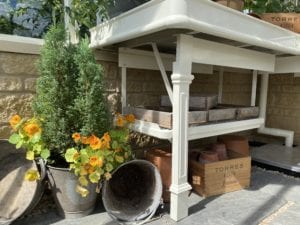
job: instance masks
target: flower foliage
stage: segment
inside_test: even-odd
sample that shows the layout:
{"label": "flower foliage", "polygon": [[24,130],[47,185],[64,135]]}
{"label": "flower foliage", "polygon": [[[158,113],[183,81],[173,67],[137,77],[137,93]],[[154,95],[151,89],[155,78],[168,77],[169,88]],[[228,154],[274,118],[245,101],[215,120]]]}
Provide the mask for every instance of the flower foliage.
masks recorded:
{"label": "flower foliage", "polygon": [[[19,115],[14,115],[9,122],[14,132],[10,137],[9,140],[10,143],[15,144],[17,149],[23,148],[26,149],[26,159],[33,160],[37,157],[42,157],[45,161],[50,155],[50,151],[46,147],[42,141],[41,137],[42,133],[40,122],[37,118],[26,119],[22,119]],[[25,177],[26,180],[33,181],[39,179],[39,175],[38,171],[30,169],[26,172]]]}
{"label": "flower foliage", "polygon": [[85,136],[75,132],[72,137],[77,146],[67,149],[65,156],[66,161],[70,163],[70,167],[78,177],[78,185],[76,189],[83,197],[87,196],[89,192],[85,187],[88,186],[89,182],[94,183],[98,183],[101,179],[110,180],[112,171],[120,165],[132,158],[131,148],[128,142],[130,125],[134,122],[134,116],[131,114],[124,117],[124,116],[118,114],[116,117],[116,127],[107,132],[101,137],[99,137],[93,134],[89,136]]}
{"label": "flower foliage", "polygon": [[250,11],[258,14],[267,13],[281,13],[279,12],[285,13],[289,13],[293,12],[298,13],[300,12],[300,6],[298,5],[296,0],[245,0],[245,6],[244,8],[249,10]]}

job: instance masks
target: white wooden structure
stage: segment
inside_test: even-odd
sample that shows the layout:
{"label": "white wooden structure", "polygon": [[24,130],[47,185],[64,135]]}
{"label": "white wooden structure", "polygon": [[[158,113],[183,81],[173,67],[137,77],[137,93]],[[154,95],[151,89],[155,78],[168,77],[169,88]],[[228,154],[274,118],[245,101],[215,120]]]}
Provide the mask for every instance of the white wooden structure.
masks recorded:
{"label": "white wooden structure", "polygon": [[[91,30],[91,48],[119,48],[119,65],[122,69],[122,96],[123,106],[126,106],[126,71],[128,67],[160,70],[168,93],[173,104],[173,130],[161,129],[157,124],[137,121],[134,130],[156,137],[172,141],[173,154],[172,163],[171,208],[171,218],[177,221],[188,215],[187,194],[191,187],[187,181],[188,165],[188,140],[192,140],[212,136],[257,128],[262,133],[286,137],[286,146],[291,146],[293,142],[293,132],[265,127],[266,106],[269,74],[273,73],[300,72],[300,45],[300,36],[297,34],[233,10],[208,0],[153,0],[97,26]],[[262,75],[260,102],[260,118],[194,127],[188,127],[187,119],[189,96],[189,87],[194,77],[192,72],[212,72],[211,65],[225,67],[249,69],[253,70],[253,80],[251,104],[255,105],[257,76]],[[164,70],[172,70],[171,85]],[[219,100],[222,95],[222,83],[219,87]],[[221,69],[220,75],[222,79],[223,74]],[[165,53],[160,55],[158,50]]]}

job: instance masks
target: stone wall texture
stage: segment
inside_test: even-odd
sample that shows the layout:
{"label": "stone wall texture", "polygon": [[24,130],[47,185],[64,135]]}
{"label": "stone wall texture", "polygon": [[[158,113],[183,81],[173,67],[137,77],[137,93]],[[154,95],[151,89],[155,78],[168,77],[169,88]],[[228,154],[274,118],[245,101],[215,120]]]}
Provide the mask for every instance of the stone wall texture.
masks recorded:
{"label": "stone wall texture", "polygon": [[[35,92],[35,83],[37,76],[37,72],[35,64],[39,56],[35,55],[12,53],[0,52],[0,139],[8,138],[10,134],[10,129],[8,123],[9,118],[13,115],[17,113],[24,117],[28,117],[32,115],[31,110],[31,102]],[[267,116],[267,126],[291,130],[295,130],[295,144],[300,143],[300,78],[296,78],[292,75],[270,75],[269,86]],[[129,105],[136,106],[140,105],[147,106],[156,106],[160,104],[160,96],[167,94],[159,71],[131,69],[127,70],[127,101]],[[252,77],[250,72],[244,73],[235,73],[225,72],[223,83],[223,95],[222,102],[228,104],[249,105],[251,96],[251,87]],[[105,74],[107,97],[111,105],[111,110],[116,111],[121,111],[121,74],[117,62],[98,61],[102,64]],[[195,74],[195,78],[190,88],[192,94],[217,94],[219,78],[217,70],[212,74]]]}
{"label": "stone wall texture", "polygon": [[35,64],[39,56],[34,55],[13,53],[0,52],[0,139],[7,138],[10,134],[11,130],[8,124],[8,121],[11,116],[17,113],[25,117],[29,117],[32,115],[31,110],[31,102],[33,98],[35,89],[35,81],[37,76],[37,72]]}

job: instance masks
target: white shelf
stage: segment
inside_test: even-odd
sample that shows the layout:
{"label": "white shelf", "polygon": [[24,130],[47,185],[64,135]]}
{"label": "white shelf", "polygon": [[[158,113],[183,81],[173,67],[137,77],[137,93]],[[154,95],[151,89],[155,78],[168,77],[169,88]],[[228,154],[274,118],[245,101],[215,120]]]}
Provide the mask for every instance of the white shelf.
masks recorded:
{"label": "white shelf", "polygon": [[172,139],[172,130],[159,127],[158,124],[149,122],[142,121],[140,120],[136,120],[135,123],[132,128],[134,131],[149,135],[150,136],[162,139]]}
{"label": "white shelf", "polygon": [[[257,118],[255,119],[250,119],[239,121],[232,121],[214,124],[210,124],[197,126],[193,127],[189,127],[188,132],[188,139],[193,140],[201,138],[210,137],[230,133],[258,128],[264,123],[264,118]],[[158,138],[172,140],[172,130],[168,129],[160,128],[158,124],[137,120],[132,128],[135,131],[152,136]]]}
{"label": "white shelf", "polygon": [[258,128],[265,123],[263,118],[257,118],[255,119],[250,119],[238,121],[233,121],[221,123],[204,125],[195,127],[191,127],[189,128],[188,139],[191,140],[208,137],[220,135],[225,134],[247,130]]}

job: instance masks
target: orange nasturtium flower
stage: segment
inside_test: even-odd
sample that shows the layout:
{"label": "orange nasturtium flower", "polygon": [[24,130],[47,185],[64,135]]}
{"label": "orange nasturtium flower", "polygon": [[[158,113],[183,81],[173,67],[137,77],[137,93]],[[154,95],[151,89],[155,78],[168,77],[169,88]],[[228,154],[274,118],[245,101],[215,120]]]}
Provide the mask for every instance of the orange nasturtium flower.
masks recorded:
{"label": "orange nasturtium flower", "polygon": [[111,137],[110,136],[108,132],[106,132],[101,139],[102,145],[102,147],[104,147],[108,149],[110,148]]}
{"label": "orange nasturtium flower", "polygon": [[100,149],[102,147],[102,143],[100,139],[94,135],[93,135],[89,138],[89,142],[90,146],[93,150]]}
{"label": "orange nasturtium flower", "polygon": [[82,136],[81,139],[82,144],[87,144],[85,145],[89,144],[89,138],[85,136]]}
{"label": "orange nasturtium flower", "polygon": [[125,115],[127,116],[125,117],[127,121],[127,122],[131,123],[135,122],[135,116],[132,114],[127,114],[129,115]]}
{"label": "orange nasturtium flower", "polygon": [[123,127],[124,123],[123,117],[122,116],[118,116],[117,119],[116,123],[118,127]]}
{"label": "orange nasturtium flower", "polygon": [[111,140],[111,138],[108,132],[106,132],[103,136],[102,138],[107,142],[110,142]]}
{"label": "orange nasturtium flower", "polygon": [[73,133],[72,136],[73,139],[76,144],[80,139],[80,134],[76,132],[77,133]]}
{"label": "orange nasturtium flower", "polygon": [[94,167],[99,166],[97,167],[102,167],[103,165],[103,160],[100,158],[96,156],[91,156],[89,162],[90,165]]}
{"label": "orange nasturtium flower", "polygon": [[41,131],[41,129],[37,123],[33,122],[31,123],[29,123],[25,125],[23,129],[24,129],[25,133],[30,137],[31,137],[37,133],[40,133]]}
{"label": "orange nasturtium flower", "polygon": [[13,126],[13,128],[21,121],[21,117],[18,115],[14,115],[9,121],[9,122],[12,128]]}
{"label": "orange nasturtium flower", "polygon": [[84,167],[84,168],[88,173],[89,174],[93,173],[95,171],[93,167],[89,164],[85,164]]}

